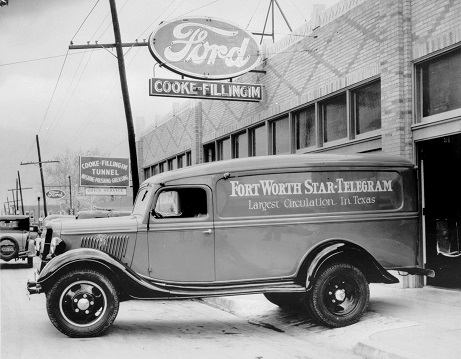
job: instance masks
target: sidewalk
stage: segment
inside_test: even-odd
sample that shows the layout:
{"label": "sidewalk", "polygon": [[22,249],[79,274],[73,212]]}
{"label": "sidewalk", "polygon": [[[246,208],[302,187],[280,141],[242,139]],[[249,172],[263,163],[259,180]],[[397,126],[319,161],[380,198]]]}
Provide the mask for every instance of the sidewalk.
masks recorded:
{"label": "sidewalk", "polygon": [[245,319],[250,323],[283,332],[322,345],[335,347],[339,350],[345,350],[360,357],[379,359],[419,359],[426,358],[461,359],[461,291],[427,287],[415,289],[402,289],[373,283],[370,287],[370,303],[368,311],[358,323],[344,328],[330,329],[318,325],[297,312],[283,310],[267,301],[263,295],[257,295],[211,298],[203,299],[204,302],[230,312]]}

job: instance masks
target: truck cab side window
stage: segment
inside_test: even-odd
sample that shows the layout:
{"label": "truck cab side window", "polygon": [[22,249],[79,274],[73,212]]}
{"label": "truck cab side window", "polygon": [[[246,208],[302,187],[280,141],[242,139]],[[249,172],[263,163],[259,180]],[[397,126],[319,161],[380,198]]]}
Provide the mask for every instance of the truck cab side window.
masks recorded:
{"label": "truck cab side window", "polygon": [[161,218],[193,218],[206,216],[208,212],[207,207],[207,202],[206,191],[201,188],[180,188],[182,189],[166,190],[162,191],[159,195],[155,207],[155,211],[159,216]]}

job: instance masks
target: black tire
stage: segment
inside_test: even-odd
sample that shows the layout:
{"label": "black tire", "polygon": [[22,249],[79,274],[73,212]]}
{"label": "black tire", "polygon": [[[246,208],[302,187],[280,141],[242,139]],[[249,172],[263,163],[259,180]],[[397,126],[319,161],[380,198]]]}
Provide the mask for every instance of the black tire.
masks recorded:
{"label": "black tire", "polygon": [[263,293],[267,300],[283,309],[299,309],[302,303],[306,293]]}
{"label": "black tire", "polygon": [[70,272],[62,276],[52,287],[46,294],[47,300],[46,305],[48,316],[55,327],[64,334],[70,337],[92,337],[99,336],[111,326],[117,315],[119,307],[119,298],[115,288],[111,281],[103,274],[93,270],[87,269],[82,269]]}
{"label": "black tire", "polygon": [[29,268],[33,268],[33,257],[27,257],[27,267]]}
{"label": "black tire", "polygon": [[19,251],[19,246],[16,240],[12,238],[8,237],[4,238],[2,238],[0,242],[0,258],[5,261],[7,262],[15,258],[17,258]]}
{"label": "black tire", "polygon": [[342,327],[350,325],[357,322],[366,310],[369,302],[369,286],[365,276],[361,271],[354,266],[344,263],[337,263],[323,269],[316,278],[312,288],[309,292],[304,303],[309,314],[312,317],[321,324],[331,327]]}

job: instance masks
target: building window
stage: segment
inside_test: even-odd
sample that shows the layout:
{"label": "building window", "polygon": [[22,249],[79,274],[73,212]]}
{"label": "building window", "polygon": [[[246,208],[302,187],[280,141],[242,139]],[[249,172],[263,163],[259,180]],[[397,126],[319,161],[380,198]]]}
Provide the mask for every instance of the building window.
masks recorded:
{"label": "building window", "polygon": [[422,113],[422,117],[426,117],[461,108],[461,49],[457,50],[427,61],[417,66],[418,79],[419,83],[418,86],[422,99],[420,106]]}
{"label": "building window", "polygon": [[154,165],[153,167],[152,165],[151,171],[152,175],[155,175],[159,173],[158,166],[159,165]]}
{"label": "building window", "polygon": [[163,163],[159,163],[159,173],[163,173],[164,171],[165,162],[161,162]]}
{"label": "building window", "polygon": [[308,147],[315,146],[316,144],[315,107],[315,105],[306,108],[294,114],[295,123],[296,139],[296,149],[300,149]]}
{"label": "building window", "polygon": [[168,172],[169,171],[176,169],[175,164],[175,158],[170,158],[172,159],[168,159],[167,164],[168,168]]}
{"label": "building window", "polygon": [[189,152],[186,152],[186,166],[191,166],[192,164],[192,158],[190,150]]}
{"label": "building window", "polygon": [[267,155],[267,140],[266,129],[265,124],[261,126],[257,127],[250,130],[250,148],[251,152],[250,155],[253,156]]}
{"label": "building window", "polygon": [[272,154],[276,155],[281,154],[290,153],[290,137],[289,124],[289,120],[288,116],[284,117],[284,118],[271,122],[271,130],[272,150]]}
{"label": "building window", "polygon": [[218,160],[224,160],[231,159],[231,155],[230,138],[226,138],[217,142],[218,154]]}
{"label": "building window", "polygon": [[150,167],[146,168],[144,170],[144,180],[150,177]]}
{"label": "building window", "polygon": [[371,84],[360,88],[352,92],[354,115],[355,134],[359,135],[371,131],[381,129],[381,86],[380,82],[375,82]]}
{"label": "building window", "polygon": [[215,143],[214,142],[204,146],[204,162],[211,162],[216,161]]}
{"label": "building window", "polygon": [[248,136],[246,132],[241,132],[243,133],[236,134],[233,138],[234,158],[241,158],[248,157]]}
{"label": "building window", "polygon": [[184,159],[185,155],[183,154],[178,156],[177,157],[177,168],[182,168],[183,166]]}
{"label": "building window", "polygon": [[323,141],[328,142],[337,140],[342,139],[347,137],[347,113],[346,94],[342,94],[322,103],[322,113],[323,135]]}

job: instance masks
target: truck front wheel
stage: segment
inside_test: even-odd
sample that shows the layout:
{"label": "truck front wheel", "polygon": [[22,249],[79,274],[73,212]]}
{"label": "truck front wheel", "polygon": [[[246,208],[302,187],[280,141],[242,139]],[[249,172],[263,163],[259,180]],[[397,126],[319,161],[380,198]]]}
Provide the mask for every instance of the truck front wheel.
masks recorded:
{"label": "truck front wheel", "polygon": [[369,287],[366,278],[362,272],[356,267],[346,263],[337,263],[323,269],[316,278],[312,288],[308,293],[305,303],[306,308],[310,315],[320,323],[332,327],[343,327],[357,322],[366,310],[369,302]]}
{"label": "truck front wheel", "polygon": [[61,277],[51,288],[46,294],[47,298],[46,304],[48,316],[55,327],[64,334],[70,337],[92,337],[100,335],[111,326],[117,315],[119,307],[119,299],[115,288],[110,279],[103,274],[93,270],[87,269],[82,269],[69,272]]}

